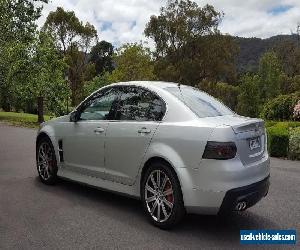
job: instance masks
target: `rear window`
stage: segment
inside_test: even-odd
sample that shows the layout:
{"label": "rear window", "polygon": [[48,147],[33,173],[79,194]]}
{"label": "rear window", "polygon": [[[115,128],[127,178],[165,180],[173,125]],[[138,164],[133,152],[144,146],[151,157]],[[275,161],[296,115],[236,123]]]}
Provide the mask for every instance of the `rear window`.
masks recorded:
{"label": "rear window", "polygon": [[193,87],[182,86],[180,87],[169,87],[165,89],[175,96],[187,105],[198,117],[202,118],[207,117],[211,117],[229,115],[234,114],[231,110],[219,101],[211,96]]}

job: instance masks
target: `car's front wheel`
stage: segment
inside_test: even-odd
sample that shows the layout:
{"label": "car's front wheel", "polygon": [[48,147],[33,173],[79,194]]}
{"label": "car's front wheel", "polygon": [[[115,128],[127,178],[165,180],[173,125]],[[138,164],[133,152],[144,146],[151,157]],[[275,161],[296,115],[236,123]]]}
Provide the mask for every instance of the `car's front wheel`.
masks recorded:
{"label": "car's front wheel", "polygon": [[163,229],[166,229],[171,227],[178,223],[184,217],[185,211],[182,195],[180,184],[176,175],[172,169],[168,165],[161,162],[155,162],[147,169],[142,182],[142,186],[141,195],[143,203],[144,209],[148,217],[153,224]]}
{"label": "car's front wheel", "polygon": [[56,182],[57,178],[57,163],[54,149],[52,144],[49,138],[45,137],[43,137],[38,141],[37,146],[36,158],[37,166],[37,170],[40,178],[43,183],[48,184],[53,184]]}

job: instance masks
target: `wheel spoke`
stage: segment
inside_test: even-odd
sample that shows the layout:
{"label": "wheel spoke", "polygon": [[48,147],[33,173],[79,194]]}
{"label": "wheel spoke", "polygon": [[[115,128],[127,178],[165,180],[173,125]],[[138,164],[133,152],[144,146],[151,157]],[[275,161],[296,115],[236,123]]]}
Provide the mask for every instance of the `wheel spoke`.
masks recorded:
{"label": "wheel spoke", "polygon": [[163,202],[170,208],[172,209],[173,208],[173,204],[164,198],[163,197]]}
{"label": "wheel spoke", "polygon": [[161,190],[164,190],[166,184],[168,180],[168,179],[166,175],[165,176],[162,183],[161,188]]}
{"label": "wheel spoke", "polygon": [[151,197],[146,198],[146,202],[148,203],[153,201],[157,199],[156,198],[154,195]]}
{"label": "wheel spoke", "polygon": [[43,147],[40,147],[39,152],[40,157],[45,158],[45,155]]}
{"label": "wheel spoke", "polygon": [[161,177],[160,172],[162,171],[158,170],[157,173],[157,187],[160,188],[160,179]]}
{"label": "wheel spoke", "polygon": [[147,184],[146,185],[146,190],[152,193],[152,194],[156,194],[156,191]]}
{"label": "wheel spoke", "polygon": [[153,174],[151,174],[151,177],[150,177],[154,187],[154,189],[157,189],[158,188],[157,184],[154,179]]}
{"label": "wheel spoke", "polygon": [[160,210],[161,206],[160,203],[158,203],[157,208],[157,221],[160,222],[160,218],[161,208]]}
{"label": "wheel spoke", "polygon": [[166,219],[167,217],[168,219],[168,216],[164,203],[162,202],[161,204],[163,213]]}
{"label": "wheel spoke", "polygon": [[153,214],[158,203],[156,199],[156,201],[154,203],[152,208],[150,212],[153,217]]}

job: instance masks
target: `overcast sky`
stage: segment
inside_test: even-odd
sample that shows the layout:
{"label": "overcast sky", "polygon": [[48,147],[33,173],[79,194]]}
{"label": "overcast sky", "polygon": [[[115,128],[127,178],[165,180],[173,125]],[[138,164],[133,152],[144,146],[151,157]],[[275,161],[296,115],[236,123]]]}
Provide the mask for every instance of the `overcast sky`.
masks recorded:
{"label": "overcast sky", "polygon": [[[117,46],[123,43],[130,42],[138,42],[141,40],[146,40],[143,34],[145,26],[151,15],[159,13],[160,7],[166,3],[166,0],[68,0],[50,0],[49,4],[45,5],[42,16],[39,21],[39,25],[43,24],[49,12],[55,10],[58,5],[67,10],[73,10],[80,20],[92,23],[98,30],[99,39],[108,41]],[[224,12],[225,16],[220,26],[221,32],[237,36],[266,38],[278,34],[290,34],[292,30],[294,33],[298,22],[300,24],[300,0],[217,0],[212,0],[208,1],[196,0],[199,5],[211,4],[219,11]]]}

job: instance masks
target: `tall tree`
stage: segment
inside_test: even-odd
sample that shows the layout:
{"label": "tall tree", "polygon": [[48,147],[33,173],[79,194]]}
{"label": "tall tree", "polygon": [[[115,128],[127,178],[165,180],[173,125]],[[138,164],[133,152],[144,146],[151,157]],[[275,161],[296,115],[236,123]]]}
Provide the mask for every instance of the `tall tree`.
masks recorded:
{"label": "tall tree", "polygon": [[284,40],[276,45],[275,47],[275,51],[279,60],[282,65],[284,72],[290,77],[292,77],[296,75],[300,75],[300,48],[294,41],[290,40]]}
{"label": "tall tree", "polygon": [[269,51],[262,55],[262,56],[259,63],[259,73],[260,79],[259,83],[260,91],[260,97],[263,103],[269,99],[276,97],[280,92],[280,88],[283,75],[282,66],[275,52],[271,51]]}
{"label": "tall tree", "polygon": [[238,101],[237,112],[242,115],[252,117],[257,117],[259,113],[260,109],[261,102],[260,97],[260,91],[258,82],[260,81],[260,77],[258,75],[254,75],[246,74],[246,75],[242,77],[240,85],[240,93],[238,96]]}
{"label": "tall tree", "polygon": [[[88,57],[88,53],[91,48],[97,41],[97,32],[94,26],[89,23],[83,23],[78,19],[73,11],[65,11],[63,8],[59,7],[54,12],[50,12],[44,25],[44,29],[52,34],[60,51],[62,51],[62,55],[66,58],[67,63],[69,67],[67,75],[69,80],[71,92],[71,98],[72,106],[77,105],[81,99],[81,91],[83,87],[85,76],[92,72],[93,66],[89,64]],[[88,80],[93,79],[94,74],[89,77]]]}
{"label": "tall tree", "polygon": [[74,106],[76,105],[82,100],[83,96],[83,90],[84,82],[92,79],[95,75],[95,68],[94,64],[86,62],[86,53],[82,52],[78,47],[76,43],[73,43],[68,49],[66,55],[65,60],[68,65],[68,79],[70,83],[70,87],[72,94],[71,98],[73,107]]}
{"label": "tall tree", "polygon": [[237,47],[230,36],[222,36],[218,30],[218,26],[221,21],[223,14],[215,10],[213,6],[207,5],[201,8],[195,2],[188,0],[169,0],[166,7],[161,8],[160,15],[151,17],[145,29],[145,35],[154,40],[156,47],[156,52],[157,62],[155,71],[160,79],[178,81],[192,85],[197,85],[202,79],[219,80],[226,80],[234,78],[234,65],[233,63],[234,57],[237,52]]}
{"label": "tall tree", "polygon": [[112,82],[124,81],[139,80],[155,80],[153,61],[152,63],[151,57],[150,50],[144,47],[140,44],[126,44],[119,48],[114,56],[114,61],[116,65],[116,69],[112,71],[112,75],[109,75],[109,80]]}
{"label": "tall tree", "polygon": [[42,7],[36,7],[41,3],[47,3],[49,0],[25,0],[21,1],[17,0],[1,0],[0,3],[0,74],[0,93],[1,105],[4,110],[9,111],[11,108],[11,103],[14,101],[15,97],[13,93],[13,83],[9,82],[8,75],[9,70],[12,66],[11,63],[14,63],[9,58],[14,48],[18,48],[20,54],[25,53],[27,47],[34,39],[37,26],[35,21],[40,17],[41,13]]}
{"label": "tall tree", "polygon": [[65,54],[68,48],[80,34],[82,29],[82,25],[81,23],[73,11],[65,11],[62,7],[58,7],[55,11],[50,12],[47,18],[43,28],[51,33],[55,39],[57,45],[60,50]]}
{"label": "tall tree", "polygon": [[114,52],[112,44],[106,41],[102,41],[97,43],[94,47],[92,47],[90,55],[90,62],[94,63],[95,64],[96,74],[99,75],[104,74],[102,73],[107,72],[111,73],[114,68],[113,63],[112,57]]}

